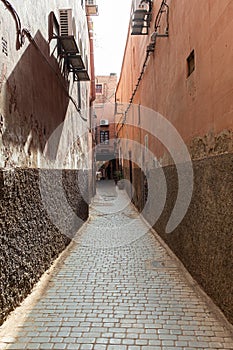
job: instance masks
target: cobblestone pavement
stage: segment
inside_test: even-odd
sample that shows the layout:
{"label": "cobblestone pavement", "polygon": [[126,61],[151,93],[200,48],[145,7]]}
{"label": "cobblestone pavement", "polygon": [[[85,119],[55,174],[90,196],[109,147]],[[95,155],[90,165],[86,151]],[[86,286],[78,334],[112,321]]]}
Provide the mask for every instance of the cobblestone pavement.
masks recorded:
{"label": "cobblestone pavement", "polygon": [[55,266],[48,283],[39,300],[34,303],[21,323],[11,325],[9,334],[3,328],[0,332],[1,337],[0,349],[47,349],[142,350],[155,350],[159,349],[170,350],[233,349],[233,341],[230,331],[216,311],[202,294],[198,291],[177,260],[159,241],[140,218],[132,206],[128,204],[124,191],[115,190],[115,186],[100,187],[92,205],[89,222],[82,228],[63,263]]}

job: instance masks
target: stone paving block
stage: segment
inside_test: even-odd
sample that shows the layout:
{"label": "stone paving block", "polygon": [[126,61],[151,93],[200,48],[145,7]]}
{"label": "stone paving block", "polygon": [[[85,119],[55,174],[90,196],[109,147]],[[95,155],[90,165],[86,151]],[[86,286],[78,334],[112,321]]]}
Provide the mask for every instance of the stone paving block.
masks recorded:
{"label": "stone paving block", "polygon": [[40,344],[39,348],[40,350],[53,349],[54,345],[53,343],[43,343],[45,344]]}
{"label": "stone paving block", "polygon": [[7,349],[14,350],[23,350],[27,349],[27,343],[14,343],[16,344],[12,344],[7,347]]}
{"label": "stone paving block", "polygon": [[80,349],[80,346],[77,344],[68,344],[67,349],[70,350],[76,350]]}
{"label": "stone paving block", "polygon": [[111,341],[110,340],[109,338],[105,338],[101,337],[101,338],[96,339],[96,343],[99,344],[107,344]]}
{"label": "stone paving block", "polygon": [[118,345],[122,343],[122,339],[118,338],[112,338],[114,339],[110,339],[110,344],[113,344]]}
{"label": "stone paving block", "polygon": [[95,344],[93,348],[95,350],[106,350],[107,348],[107,346],[102,344]]}
{"label": "stone paving block", "polygon": [[[103,194],[98,194],[90,209],[90,219],[80,232],[76,243],[70,251],[63,265],[56,266],[45,293],[42,293],[41,298],[28,313],[23,326],[12,325],[19,335],[18,339],[13,338],[8,334],[1,334],[0,328],[1,350],[10,349],[37,349],[42,350],[42,348],[77,350],[85,349],[102,350],[204,350],[233,350],[233,340],[232,335],[209,307],[202,295],[198,295],[188,281],[180,268],[176,266],[177,262],[156,239],[139,217],[134,222],[135,209],[129,204],[124,208],[125,195],[123,190],[114,201],[111,199],[107,201]],[[164,268],[151,268],[153,261],[155,265],[164,261]],[[99,212],[97,202],[104,208],[104,213]]]}
{"label": "stone paving block", "polygon": [[67,344],[62,343],[64,344],[60,343],[58,344],[54,344],[53,349],[56,350],[54,349],[58,350],[62,350],[67,349]]}
{"label": "stone paving block", "polygon": [[93,344],[84,344],[82,345],[81,345],[80,349],[83,350],[92,350],[93,348]]}
{"label": "stone paving block", "polygon": [[134,345],[135,344],[135,340],[131,339],[123,339],[122,344],[127,345]]}
{"label": "stone paving block", "polygon": [[[38,344],[32,343],[28,344],[27,345],[27,350],[41,349],[40,348],[40,344],[36,343]],[[53,343],[52,346],[54,345]]]}
{"label": "stone paving block", "polygon": [[144,346],[148,344],[148,341],[146,340],[141,339],[137,339],[135,343],[136,343],[136,345],[142,346],[143,344]]}

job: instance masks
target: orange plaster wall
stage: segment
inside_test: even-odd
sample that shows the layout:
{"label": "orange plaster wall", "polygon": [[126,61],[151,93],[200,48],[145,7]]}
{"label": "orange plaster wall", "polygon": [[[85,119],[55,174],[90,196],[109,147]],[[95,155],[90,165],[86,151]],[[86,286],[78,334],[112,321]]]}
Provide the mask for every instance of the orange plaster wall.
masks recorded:
{"label": "orange plaster wall", "polygon": [[[233,130],[233,71],[232,67],[233,57],[233,2],[229,0],[209,0],[205,1],[195,0],[167,0],[170,9],[169,22],[169,38],[158,38],[154,53],[150,57],[146,69],[133,102],[149,107],[165,116],[177,129],[188,146],[195,137],[203,137],[211,132],[214,136],[225,130]],[[116,93],[116,97],[119,101],[128,102],[136,84],[146,53],[146,47],[150,41],[150,36],[153,31],[153,24],[161,2],[156,0],[153,6],[153,13],[149,36],[131,36],[129,31],[121,73]],[[195,71],[187,78],[187,58],[193,49],[195,50]]]}

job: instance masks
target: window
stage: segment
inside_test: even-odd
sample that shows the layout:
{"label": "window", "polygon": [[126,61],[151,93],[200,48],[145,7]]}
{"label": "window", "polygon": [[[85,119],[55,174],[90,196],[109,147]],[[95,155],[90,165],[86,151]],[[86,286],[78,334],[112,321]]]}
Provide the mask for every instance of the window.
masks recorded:
{"label": "window", "polygon": [[195,56],[194,49],[190,54],[187,59],[187,77],[189,77],[195,69]]}
{"label": "window", "polygon": [[109,131],[100,131],[100,143],[107,144],[109,144]]}
{"label": "window", "polygon": [[102,94],[102,84],[96,84],[96,93]]}

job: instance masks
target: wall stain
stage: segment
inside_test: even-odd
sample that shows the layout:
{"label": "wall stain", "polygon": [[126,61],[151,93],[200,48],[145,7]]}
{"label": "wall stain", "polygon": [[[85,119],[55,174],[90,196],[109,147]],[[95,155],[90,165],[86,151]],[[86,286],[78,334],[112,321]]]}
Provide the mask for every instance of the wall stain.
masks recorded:
{"label": "wall stain", "polygon": [[210,156],[214,156],[226,153],[232,153],[233,151],[233,131],[231,130],[226,129],[221,132],[220,133],[215,135],[212,131],[203,136],[200,136],[193,138],[189,146],[189,151],[192,159],[196,160],[197,159],[202,159]]}
{"label": "wall stain", "polygon": [[0,79],[0,93],[2,92],[2,88],[4,83],[6,79],[7,71],[7,65],[4,63],[3,63],[1,68]]}
{"label": "wall stain", "polygon": [[14,112],[16,112],[17,108],[17,88],[15,82],[14,82],[11,86],[7,80],[7,87],[9,94],[9,113],[12,114],[12,110]]}

